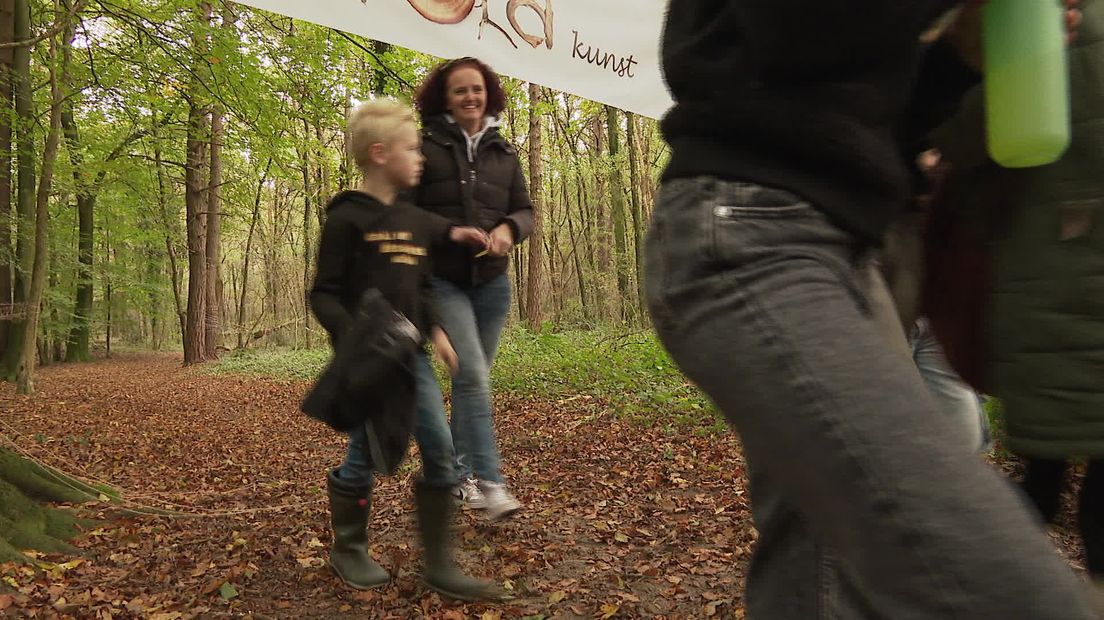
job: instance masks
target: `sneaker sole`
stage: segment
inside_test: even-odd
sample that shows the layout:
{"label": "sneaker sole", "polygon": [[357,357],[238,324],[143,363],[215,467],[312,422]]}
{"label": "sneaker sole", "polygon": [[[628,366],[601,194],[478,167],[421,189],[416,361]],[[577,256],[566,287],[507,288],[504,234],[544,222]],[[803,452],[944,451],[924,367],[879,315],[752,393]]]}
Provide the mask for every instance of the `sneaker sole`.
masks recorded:
{"label": "sneaker sole", "polygon": [[455,503],[462,507],[473,510],[483,510],[487,508],[487,504],[483,502],[470,501],[456,496],[454,496]]}
{"label": "sneaker sole", "polygon": [[506,506],[506,507],[493,510],[487,507],[487,517],[491,520],[495,520],[495,521],[504,519],[514,515],[522,509],[522,505],[520,503],[517,503]]}

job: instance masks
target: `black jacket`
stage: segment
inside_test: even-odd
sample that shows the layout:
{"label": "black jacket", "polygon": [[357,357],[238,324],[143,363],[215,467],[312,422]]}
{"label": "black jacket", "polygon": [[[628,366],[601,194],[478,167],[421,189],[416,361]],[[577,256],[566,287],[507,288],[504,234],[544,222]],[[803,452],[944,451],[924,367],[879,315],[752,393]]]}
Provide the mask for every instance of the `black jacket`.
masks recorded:
{"label": "black jacket", "polygon": [[335,345],[348,328],[363,293],[369,288],[378,288],[390,304],[415,324],[424,335],[437,321],[427,280],[430,268],[430,247],[445,247],[450,223],[444,219],[400,203],[393,206],[384,205],[370,195],[357,191],[345,191],[336,195],[327,206],[327,218],[321,234],[315,280],[310,295],[311,308]]}
{"label": "black jacket", "polygon": [[662,45],[663,71],[677,103],[662,121],[662,130],[673,149],[664,179],[704,175],[752,182],[793,191],[827,213],[837,224],[868,243],[878,243],[885,228],[905,204],[914,187],[903,153],[940,119],[934,117],[978,78],[942,42],[927,49],[919,37],[958,0],[857,0],[848,4],[823,0],[677,0],[670,3]]}
{"label": "black jacket", "polygon": [[413,324],[396,312],[377,289],[370,289],[364,296],[351,324],[342,336],[330,362],[322,372],[300,405],[303,412],[343,433],[354,433],[363,428],[367,441],[368,452],[376,469],[382,473],[392,473],[401,463],[405,455],[415,420],[416,393],[413,358],[422,340],[421,335]]}
{"label": "black jacket", "polygon": [[[479,143],[473,161],[468,160],[466,139],[458,125],[443,117],[428,118],[422,132],[422,151],[426,159],[421,183],[413,193],[412,200],[418,207],[443,217],[455,224],[474,226],[490,231],[501,223],[507,223],[513,232],[515,245],[528,238],[533,228],[533,210],[519,158],[516,151],[494,127],[488,128]],[[461,286],[470,287],[478,286],[504,273],[508,264],[508,257],[474,256],[479,250],[452,245],[438,249],[434,256],[434,274]]]}

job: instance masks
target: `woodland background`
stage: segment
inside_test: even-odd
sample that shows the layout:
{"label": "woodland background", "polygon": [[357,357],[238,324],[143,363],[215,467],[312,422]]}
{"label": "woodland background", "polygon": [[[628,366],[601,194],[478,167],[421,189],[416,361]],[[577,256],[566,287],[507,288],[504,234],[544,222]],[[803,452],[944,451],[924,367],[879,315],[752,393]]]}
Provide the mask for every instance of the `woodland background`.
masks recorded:
{"label": "woodland background", "polygon": [[[125,0],[0,0],[0,374],[33,389],[33,363],[89,360],[92,349],[125,346],[159,350],[183,349],[186,365],[216,358],[228,350],[275,347],[309,348],[326,342],[305,304],[327,197],[358,182],[345,150],[344,113],[358,101],[382,95],[407,99],[439,59],[234,4],[175,0],[140,2]],[[537,330],[645,324],[640,292],[640,243],[652,208],[657,175],[667,154],[654,121],[576,97],[503,77],[508,99],[501,131],[519,150],[539,213],[537,234],[514,251],[515,320]]]}

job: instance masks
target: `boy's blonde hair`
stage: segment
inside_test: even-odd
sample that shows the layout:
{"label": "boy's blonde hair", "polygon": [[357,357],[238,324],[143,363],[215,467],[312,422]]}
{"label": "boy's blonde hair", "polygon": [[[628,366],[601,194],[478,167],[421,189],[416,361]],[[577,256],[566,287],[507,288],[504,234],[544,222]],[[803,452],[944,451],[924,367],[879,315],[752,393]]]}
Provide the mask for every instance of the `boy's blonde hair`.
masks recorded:
{"label": "boy's blonde hair", "polygon": [[369,151],[372,144],[388,144],[398,129],[407,124],[415,125],[415,115],[410,107],[391,99],[375,99],[361,103],[350,110],[347,121],[349,136],[349,150],[358,168],[363,170],[370,165]]}

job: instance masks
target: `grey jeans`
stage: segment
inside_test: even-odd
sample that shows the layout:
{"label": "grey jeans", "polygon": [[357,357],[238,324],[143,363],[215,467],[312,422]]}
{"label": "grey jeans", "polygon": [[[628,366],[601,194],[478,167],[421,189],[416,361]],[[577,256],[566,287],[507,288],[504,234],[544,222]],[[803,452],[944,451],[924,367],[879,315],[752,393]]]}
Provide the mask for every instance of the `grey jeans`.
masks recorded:
{"label": "grey jeans", "polygon": [[746,606],[750,617],[765,620],[851,618],[1094,619],[1081,585],[1057,553],[1013,486],[981,461],[944,416],[939,415],[911,360],[881,277],[856,251],[857,243],[811,205],[786,192],[754,185],[699,178],[666,182],[660,192],[646,251],[647,298],[661,339],[683,371],[709,395],[740,434],[751,483],[752,512],[760,535],[747,578]]}

